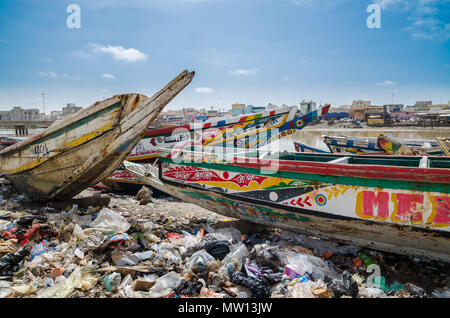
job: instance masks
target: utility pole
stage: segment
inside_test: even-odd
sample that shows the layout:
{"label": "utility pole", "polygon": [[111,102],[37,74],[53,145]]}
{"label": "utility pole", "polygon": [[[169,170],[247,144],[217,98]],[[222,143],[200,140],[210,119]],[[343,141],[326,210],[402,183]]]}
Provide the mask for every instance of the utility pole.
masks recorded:
{"label": "utility pole", "polygon": [[44,117],[45,120],[45,95],[46,94],[42,93],[43,103]]}

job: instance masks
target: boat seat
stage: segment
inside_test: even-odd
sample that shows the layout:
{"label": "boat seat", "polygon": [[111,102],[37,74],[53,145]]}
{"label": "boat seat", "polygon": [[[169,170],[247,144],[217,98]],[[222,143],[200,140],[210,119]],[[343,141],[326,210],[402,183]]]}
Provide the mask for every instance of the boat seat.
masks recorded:
{"label": "boat seat", "polygon": [[347,157],[344,157],[332,160],[327,163],[335,163],[348,164],[349,162],[350,157],[346,156]]}
{"label": "boat seat", "polygon": [[429,166],[429,160],[427,156],[423,156],[421,160],[420,159],[419,167],[422,168],[428,168]]}

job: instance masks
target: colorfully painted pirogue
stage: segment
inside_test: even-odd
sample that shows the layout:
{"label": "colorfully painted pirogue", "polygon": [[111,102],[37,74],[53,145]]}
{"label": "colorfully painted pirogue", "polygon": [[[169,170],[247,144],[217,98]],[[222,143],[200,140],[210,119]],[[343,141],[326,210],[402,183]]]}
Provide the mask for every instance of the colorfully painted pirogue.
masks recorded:
{"label": "colorfully painted pirogue", "polygon": [[193,161],[194,153],[189,151],[177,153],[161,149],[159,159],[159,181],[147,173],[147,180],[154,180],[150,184],[184,201],[193,203],[220,214],[254,222],[296,231],[320,237],[382,250],[420,257],[450,261],[450,158],[445,157],[389,156],[314,154],[272,154],[263,159],[249,156],[243,157],[238,154],[228,155],[226,161],[222,155],[204,152],[196,154],[197,162]]}
{"label": "colorfully painted pirogue", "polygon": [[[330,105],[326,105],[306,114],[298,113],[297,107],[288,107],[251,114],[226,118],[214,118],[202,123],[195,123],[179,126],[149,130],[145,133],[144,137],[128,155],[125,160],[140,163],[147,163],[155,161],[160,148],[181,149],[195,147],[220,147],[253,149],[261,147],[278,139],[292,135],[328,112]],[[111,189],[130,192],[137,192],[143,185],[139,180],[122,169],[118,169],[101,182]]]}
{"label": "colorfully painted pirogue", "polygon": [[149,125],[172,99],[191,82],[195,72],[184,71],[151,98],[137,94],[117,95],[104,101],[98,102],[63,120],[56,122],[41,133],[3,149],[0,153],[0,171],[19,191],[24,192],[36,199],[65,199],[73,197],[87,187],[99,182],[117,168],[142,137]]}

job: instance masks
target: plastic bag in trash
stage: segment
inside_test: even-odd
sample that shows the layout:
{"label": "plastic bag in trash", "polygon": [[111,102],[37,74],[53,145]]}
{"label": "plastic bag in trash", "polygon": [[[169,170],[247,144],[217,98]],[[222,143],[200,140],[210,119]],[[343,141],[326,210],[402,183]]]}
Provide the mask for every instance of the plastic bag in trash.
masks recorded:
{"label": "plastic bag in trash", "polygon": [[119,288],[119,286],[121,282],[121,277],[120,273],[114,273],[107,275],[103,278],[102,283],[103,286],[109,291],[114,291]]}
{"label": "plastic bag in trash", "polygon": [[240,242],[242,234],[241,233],[238,229],[230,227],[231,228],[226,228],[214,229],[210,226],[208,226],[204,229],[209,233],[204,236],[203,240],[205,241],[222,240],[226,240],[230,242],[231,243],[235,243]]}
{"label": "plastic bag in trash", "polygon": [[358,297],[365,298],[383,298],[387,297],[383,290],[382,290],[378,288],[374,288],[362,286],[358,288],[360,289],[359,290]]}
{"label": "plastic bag in trash", "polygon": [[163,297],[169,293],[174,289],[181,283],[181,279],[179,275],[176,273],[172,271],[161,277],[156,281],[155,285],[151,288],[150,287],[149,293],[150,297],[157,298]]}
{"label": "plastic bag in trash", "polygon": [[261,266],[269,268],[274,271],[278,271],[282,266],[282,262],[277,254],[278,246],[270,246],[266,244],[260,244],[254,246],[251,252],[251,257]]}
{"label": "plastic bag in trash", "polygon": [[250,298],[266,298],[270,297],[270,288],[268,283],[266,279],[262,277],[257,277],[255,278],[247,276],[241,272],[233,272],[231,276],[231,282],[240,285],[244,286],[250,289],[251,293]]}
{"label": "plastic bag in trash", "polygon": [[344,271],[341,278],[338,279],[334,279],[330,286],[329,286],[333,293],[336,298],[340,298],[342,296],[350,296],[354,298],[358,295],[359,290],[357,282],[352,278],[351,274],[345,271]]}
{"label": "plastic bag in trash", "polygon": [[24,258],[28,255],[29,251],[29,247],[25,245],[25,247],[18,251],[19,252],[13,253],[11,252],[6,254],[1,258],[0,259],[0,276],[12,276],[20,269],[20,265]]}
{"label": "plastic bag in trash", "polygon": [[184,295],[189,296],[198,295],[202,289],[203,285],[201,282],[197,281],[188,281],[184,279],[180,281],[180,283],[174,290],[177,295]]}
{"label": "plastic bag in trash", "polygon": [[331,292],[322,281],[313,282],[311,281],[301,282],[300,280],[296,280],[291,282],[287,288],[288,292],[287,297],[292,298],[328,298],[331,296]]}
{"label": "plastic bag in trash", "polygon": [[99,213],[96,219],[89,224],[90,227],[95,228],[100,228],[109,229],[118,233],[124,233],[130,228],[130,224],[126,220],[126,219],[117,213],[107,208],[103,208]]}
{"label": "plastic bag in trash", "polygon": [[177,247],[169,243],[164,242],[159,244],[152,244],[152,248],[156,253],[155,257],[152,260],[153,265],[158,266],[166,266],[175,265],[181,262],[180,252]]}
{"label": "plastic bag in trash", "polygon": [[338,277],[338,276],[334,269],[327,263],[321,259],[315,256],[294,252],[288,249],[281,249],[277,250],[277,254],[280,258],[283,263],[290,266],[296,270],[302,276],[305,272],[309,273],[312,280],[321,280],[327,282],[334,279]]}
{"label": "plastic bag in trash", "polygon": [[216,261],[215,258],[208,253],[204,251],[198,251],[192,255],[188,260],[186,263],[186,267],[189,269],[206,267],[207,264]]}
{"label": "plastic bag in trash", "polygon": [[70,275],[66,280],[57,283],[51,287],[46,289],[41,290],[38,294],[38,298],[65,298],[69,297],[74,290],[78,288],[84,291],[90,290],[97,282],[100,276],[96,271],[95,266],[87,266],[83,267],[77,267]]}
{"label": "plastic bag in trash", "polygon": [[427,294],[425,290],[411,283],[406,283],[404,286],[406,289],[410,294],[412,298],[427,298]]}
{"label": "plastic bag in trash", "polygon": [[45,239],[38,244],[35,245],[32,249],[30,253],[30,256],[28,260],[32,261],[35,257],[42,254],[46,252],[48,247],[48,243]]}
{"label": "plastic bag in trash", "polygon": [[230,245],[229,241],[213,241],[209,242],[206,242],[203,247],[206,251],[216,259],[221,260],[223,260],[230,252]]}
{"label": "plastic bag in trash", "polygon": [[182,231],[183,235],[183,246],[187,249],[194,247],[201,241],[201,236],[200,231],[197,235],[193,235],[185,231]]}

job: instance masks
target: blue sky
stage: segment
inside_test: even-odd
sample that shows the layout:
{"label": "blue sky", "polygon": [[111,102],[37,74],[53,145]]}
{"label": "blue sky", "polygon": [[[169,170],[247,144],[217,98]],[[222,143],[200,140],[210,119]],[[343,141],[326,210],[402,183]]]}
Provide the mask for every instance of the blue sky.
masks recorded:
{"label": "blue sky", "polygon": [[[150,96],[184,69],[196,70],[196,79],[168,107],[174,109],[185,107],[217,107],[227,109],[237,102],[256,105],[281,104],[295,105],[303,98],[334,105],[349,104],[354,99],[369,99],[374,104],[390,103],[394,92],[394,103],[412,104],[417,100],[427,100],[431,97],[434,103],[447,103],[450,99],[450,0],[144,0],[1,0],[0,8],[0,110],[7,110],[14,106],[42,108],[42,91],[46,96],[46,111],[55,110],[70,102],[85,107],[99,100],[121,93],[137,92]],[[375,2],[381,6],[381,29],[368,29],[366,6]],[[81,7],[81,29],[68,29],[66,7],[73,3]]]}

